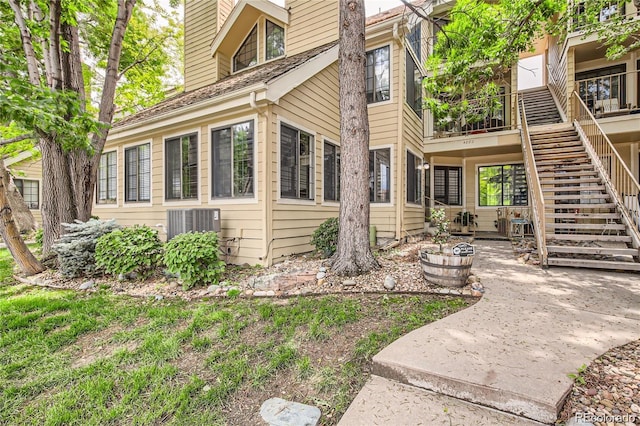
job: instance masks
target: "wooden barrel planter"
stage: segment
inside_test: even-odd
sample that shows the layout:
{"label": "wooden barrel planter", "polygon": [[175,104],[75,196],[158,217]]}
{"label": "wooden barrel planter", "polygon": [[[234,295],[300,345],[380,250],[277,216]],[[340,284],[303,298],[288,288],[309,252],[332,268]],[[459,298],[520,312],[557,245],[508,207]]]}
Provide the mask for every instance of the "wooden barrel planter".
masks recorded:
{"label": "wooden barrel planter", "polygon": [[465,285],[467,279],[471,273],[471,268],[473,260],[473,256],[457,256],[453,255],[428,253],[427,251],[421,251],[419,256],[425,280],[433,284],[450,287],[461,287]]}

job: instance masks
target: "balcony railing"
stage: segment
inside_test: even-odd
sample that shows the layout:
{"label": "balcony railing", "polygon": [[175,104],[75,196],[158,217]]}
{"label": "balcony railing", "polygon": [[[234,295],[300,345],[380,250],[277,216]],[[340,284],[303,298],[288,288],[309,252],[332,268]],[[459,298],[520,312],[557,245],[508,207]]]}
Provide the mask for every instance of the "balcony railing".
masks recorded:
{"label": "balcony railing", "polygon": [[[432,138],[443,138],[508,130],[516,129],[515,123],[508,116],[511,106],[510,100],[515,94],[507,93],[492,97],[477,99],[467,99],[449,103],[452,111],[457,111],[448,116],[435,120],[433,127]],[[500,105],[497,107],[492,107],[495,105]]]}
{"label": "balcony railing", "polygon": [[640,71],[635,70],[629,72],[606,75],[576,81],[575,86],[575,90],[578,94],[594,117],[597,118],[634,113],[639,113],[637,95],[628,90],[632,78],[637,81]]}
{"label": "balcony railing", "polygon": [[[625,3],[611,2],[595,12],[593,23],[604,23],[613,19],[614,17],[619,16],[625,20],[635,19],[638,14],[636,10],[631,2]],[[585,8],[584,2],[576,2],[572,6],[572,17],[569,22],[569,32],[576,32],[583,31],[589,23]]]}

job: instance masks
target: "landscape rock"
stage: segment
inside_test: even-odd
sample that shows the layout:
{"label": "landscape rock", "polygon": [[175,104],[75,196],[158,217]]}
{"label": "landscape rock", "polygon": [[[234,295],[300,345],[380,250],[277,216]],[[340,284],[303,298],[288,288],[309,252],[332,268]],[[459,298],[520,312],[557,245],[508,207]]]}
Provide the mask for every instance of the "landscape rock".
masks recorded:
{"label": "landscape rock", "polygon": [[342,285],[346,287],[351,287],[356,285],[356,281],[352,279],[347,279],[342,281]]}
{"label": "landscape rock", "polygon": [[580,419],[580,420],[576,417],[572,417],[567,421],[566,426],[594,426],[593,424]]}
{"label": "landscape rock", "polygon": [[389,290],[393,290],[396,286],[396,281],[391,275],[387,275],[384,280],[384,282],[383,284],[385,289]]}
{"label": "landscape rock", "polygon": [[321,271],[316,274],[316,279],[319,280],[324,279],[326,276],[326,272]]}
{"label": "landscape rock", "polygon": [[325,272],[325,273],[327,272],[327,268],[323,266],[322,266],[318,268],[319,272]]}
{"label": "landscape rock", "polygon": [[271,398],[263,403],[260,409],[260,415],[270,426],[313,426],[317,425],[321,416],[321,412],[319,408],[312,406],[295,402],[288,401],[280,398]]}
{"label": "landscape rock", "polygon": [[319,285],[320,286],[325,284],[326,280],[323,278],[319,279],[318,278],[317,285]]}
{"label": "landscape rock", "polygon": [[94,287],[95,285],[95,281],[93,280],[89,280],[82,283],[79,288],[81,290],[86,290]]}
{"label": "landscape rock", "polygon": [[220,285],[216,285],[214,284],[209,286],[206,291],[208,293],[215,293],[220,287]]}
{"label": "landscape rock", "polygon": [[162,300],[165,298],[161,295],[155,295],[155,300],[158,301]]}

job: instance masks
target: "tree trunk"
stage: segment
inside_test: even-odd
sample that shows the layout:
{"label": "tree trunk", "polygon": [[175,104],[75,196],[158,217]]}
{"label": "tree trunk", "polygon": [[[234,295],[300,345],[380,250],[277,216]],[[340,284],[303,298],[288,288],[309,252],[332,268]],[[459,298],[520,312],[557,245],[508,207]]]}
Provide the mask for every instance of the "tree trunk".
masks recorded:
{"label": "tree trunk", "polygon": [[357,275],[380,267],[370,251],[369,240],[369,131],[365,84],[365,13],[363,0],[340,0],[339,84],[340,114],[341,157],[339,234],[336,252],[332,260],[332,267],[335,273],[350,276]]}
{"label": "tree trunk", "polygon": [[7,247],[18,265],[27,276],[33,275],[41,272],[44,270],[41,264],[28,249],[15,223],[7,195],[7,190],[9,186],[9,174],[4,165],[4,161],[0,158],[0,233]]}
{"label": "tree trunk", "polygon": [[9,205],[12,211],[13,218],[20,233],[34,231],[36,228],[36,223],[34,217],[17,188],[10,182],[6,187],[6,193]]}

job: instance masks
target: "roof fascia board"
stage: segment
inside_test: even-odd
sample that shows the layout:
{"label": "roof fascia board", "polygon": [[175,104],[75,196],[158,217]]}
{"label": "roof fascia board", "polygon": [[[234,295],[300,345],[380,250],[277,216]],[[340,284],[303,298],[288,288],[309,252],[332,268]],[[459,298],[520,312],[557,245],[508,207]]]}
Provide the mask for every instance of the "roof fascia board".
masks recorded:
{"label": "roof fascia board", "polygon": [[108,136],[108,141],[111,141],[136,135],[137,134],[154,130],[161,126],[179,124],[186,121],[225,110],[244,105],[248,105],[248,95],[252,92],[256,92],[263,91],[266,87],[264,83],[250,86],[223,96],[214,97],[206,101],[173,110],[166,113],[155,116],[145,120],[120,127],[111,129]]}
{"label": "roof fascia board", "polygon": [[238,19],[245,7],[249,5],[260,11],[266,15],[270,16],[288,25],[289,23],[289,13],[283,8],[267,0],[241,0],[234,8],[231,14],[225,21],[220,30],[214,38],[211,44],[211,52],[213,57],[226,37],[234,23]]}
{"label": "roof fascia board", "polygon": [[277,102],[280,98],[306,81],[333,63],[338,60],[338,56],[339,46],[337,45],[330,49],[319,54],[298,67],[280,76],[268,83],[268,87],[265,95],[265,99],[271,102]]}

